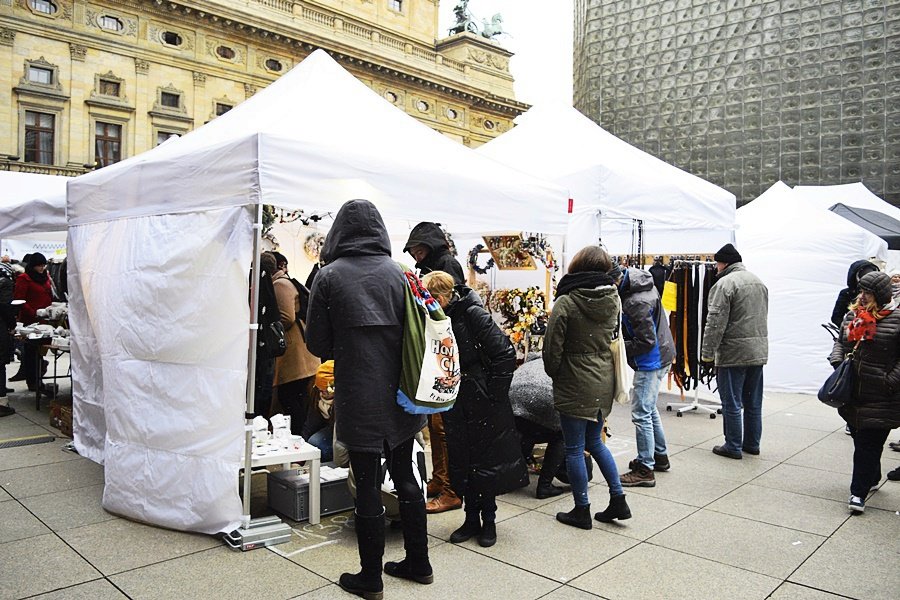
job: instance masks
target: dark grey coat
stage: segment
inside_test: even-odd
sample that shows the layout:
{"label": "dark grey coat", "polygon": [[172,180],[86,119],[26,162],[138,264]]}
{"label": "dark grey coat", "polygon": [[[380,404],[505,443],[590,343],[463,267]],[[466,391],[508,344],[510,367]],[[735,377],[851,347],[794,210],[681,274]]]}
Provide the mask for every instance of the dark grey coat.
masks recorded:
{"label": "dark grey coat", "polygon": [[675,356],[675,348],[668,322],[664,317],[659,295],[656,289],[652,275],[646,271],[636,268],[628,268],[619,287],[619,293],[622,300],[624,335],[627,359],[630,366],[637,371],[651,371],[670,366]]}
{"label": "dark grey coat", "polygon": [[399,267],[391,258],[390,241],[382,219],[374,205],[366,200],[353,200],[343,204],[322,248],[327,265],[316,276],[311,292],[309,318],[306,336],[308,350],[324,360],[334,358],[336,437],[352,451],[381,453],[385,442],[392,448],[409,439],[425,426],[425,417],[407,414],[397,403],[396,396],[399,383],[404,315],[404,280]]}
{"label": "dark grey coat", "polygon": [[768,290],[761,280],[750,272],[740,262],[731,264],[723,270],[710,290],[707,321],[703,334],[701,357],[708,361],[714,360],[716,367],[744,367],[766,365],[768,357],[767,312],[768,308]]}

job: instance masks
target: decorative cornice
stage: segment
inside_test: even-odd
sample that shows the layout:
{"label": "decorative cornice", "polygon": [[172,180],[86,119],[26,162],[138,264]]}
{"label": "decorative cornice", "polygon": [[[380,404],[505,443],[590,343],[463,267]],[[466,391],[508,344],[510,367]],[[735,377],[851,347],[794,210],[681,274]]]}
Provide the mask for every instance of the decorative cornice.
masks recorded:
{"label": "decorative cornice", "polygon": [[142,74],[146,75],[149,72],[150,64],[149,62],[139,58],[135,58],[135,70],[137,74]]}
{"label": "decorative cornice", "polygon": [[0,27],[0,45],[7,46],[13,46],[16,35],[16,31],[12,29],[5,27]]}
{"label": "decorative cornice", "polygon": [[70,53],[72,60],[83,62],[85,59],[87,47],[83,45],[74,43],[69,43]]}
{"label": "decorative cornice", "polygon": [[194,71],[193,74],[193,79],[195,86],[200,87],[204,87],[207,77],[205,73]]}
{"label": "decorative cornice", "polygon": [[148,115],[157,119],[162,119],[188,123],[193,123],[194,119],[191,117],[183,114],[179,114],[154,110],[148,111]]}

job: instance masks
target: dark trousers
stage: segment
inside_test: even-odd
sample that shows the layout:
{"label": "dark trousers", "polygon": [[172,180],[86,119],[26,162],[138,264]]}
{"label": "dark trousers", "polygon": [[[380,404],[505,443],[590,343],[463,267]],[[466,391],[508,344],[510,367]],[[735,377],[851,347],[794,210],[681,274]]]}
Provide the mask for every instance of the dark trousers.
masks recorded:
{"label": "dark trousers", "polygon": [[[380,516],[384,510],[380,493],[382,479],[381,466],[381,455],[373,452],[358,452],[350,450],[349,455],[356,486],[356,511],[358,515],[365,517]],[[422,492],[414,477],[412,459],[413,437],[391,450],[386,449],[387,465],[389,471],[400,501],[407,502],[422,501],[424,511],[424,500]]]}
{"label": "dark trousers", "polygon": [[487,523],[495,523],[497,507],[495,496],[489,496],[481,494],[466,493],[464,497],[464,509],[467,515],[471,514],[480,515],[482,522]]}
{"label": "dark trousers", "polygon": [[865,499],[871,487],[879,483],[882,476],[880,462],[881,457],[890,429],[856,429],[851,426],[851,434],[854,441],[853,472],[851,482],[851,494]]}
{"label": "dark trousers", "polygon": [[256,363],[254,407],[254,413],[269,419],[271,407],[273,391],[273,385],[275,358],[262,358],[258,356]]}
{"label": "dark trousers", "polygon": [[37,368],[39,357],[36,345],[27,343],[23,349],[21,369],[23,370],[27,384],[31,388],[37,385],[38,381]]}
{"label": "dark trousers", "polygon": [[308,411],[308,390],[313,377],[309,377],[282,384],[277,386],[278,400],[285,414],[291,416],[291,431],[293,435],[301,435]]}

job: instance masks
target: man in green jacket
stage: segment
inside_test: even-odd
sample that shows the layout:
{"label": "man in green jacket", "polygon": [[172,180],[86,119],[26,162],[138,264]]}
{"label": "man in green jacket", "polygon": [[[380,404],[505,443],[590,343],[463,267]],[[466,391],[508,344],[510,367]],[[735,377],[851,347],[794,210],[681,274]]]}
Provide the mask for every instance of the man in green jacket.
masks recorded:
{"label": "man in green jacket", "polygon": [[710,290],[708,306],[708,315],[701,348],[701,361],[708,363],[714,362],[717,370],[717,381],[724,420],[725,444],[713,447],[714,454],[740,460],[743,452],[754,455],[759,455],[762,425],[763,369],[768,357],[767,321],[768,291],[762,281],[743,267],[741,256],[732,244],[727,244],[715,254],[718,272],[717,280]]}

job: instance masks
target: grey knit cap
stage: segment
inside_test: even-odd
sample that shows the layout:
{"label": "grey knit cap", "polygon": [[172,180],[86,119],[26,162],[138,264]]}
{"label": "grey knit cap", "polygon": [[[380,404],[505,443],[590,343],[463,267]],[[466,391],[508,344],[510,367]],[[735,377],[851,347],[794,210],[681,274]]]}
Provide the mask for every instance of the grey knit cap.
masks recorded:
{"label": "grey knit cap", "polygon": [[889,303],[892,299],[891,277],[885,273],[880,271],[876,271],[864,275],[859,282],[859,289],[871,292],[874,296],[876,301],[879,306],[883,306]]}

